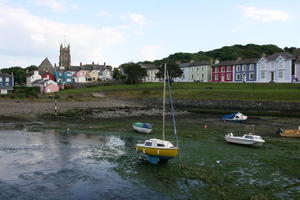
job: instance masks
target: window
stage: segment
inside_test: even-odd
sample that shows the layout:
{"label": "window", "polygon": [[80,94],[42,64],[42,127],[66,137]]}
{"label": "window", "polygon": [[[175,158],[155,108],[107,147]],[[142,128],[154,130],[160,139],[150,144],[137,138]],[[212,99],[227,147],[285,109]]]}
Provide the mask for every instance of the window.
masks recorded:
{"label": "window", "polygon": [[247,66],[246,65],[242,65],[242,71],[246,71]]}
{"label": "window", "polygon": [[283,79],[284,77],[284,71],[279,71],[278,77],[280,78],[278,79]]}
{"label": "window", "polygon": [[215,71],[217,74],[218,70],[218,67],[215,67]]}
{"label": "window", "polygon": [[253,73],[249,73],[249,80],[254,80],[255,76],[255,74]]}
{"label": "window", "polygon": [[194,75],[192,73],[192,79],[194,79]]}
{"label": "window", "polygon": [[204,74],[202,72],[201,77],[202,81],[204,78]]}
{"label": "window", "polygon": [[9,78],[7,76],[6,78],[6,82],[9,82]]}
{"label": "window", "polygon": [[227,66],[227,71],[230,72],[231,72],[231,66]]}
{"label": "window", "polygon": [[284,65],[283,61],[279,61],[278,65],[279,69],[284,69]]}
{"label": "window", "polygon": [[163,144],[158,143],[157,146],[160,147],[165,147],[165,145]]}
{"label": "window", "polygon": [[261,63],[261,69],[265,69],[265,63]]}
{"label": "window", "polygon": [[0,77],[0,82],[2,82],[2,77]]}
{"label": "window", "polygon": [[249,71],[254,71],[254,64],[250,64],[249,67]]}
{"label": "window", "polygon": [[218,74],[215,74],[215,80],[218,81],[219,79]]}
{"label": "window", "polygon": [[236,67],[236,71],[240,71],[240,65],[237,65]]}
{"label": "window", "polygon": [[265,76],[265,72],[261,72],[261,79],[265,79],[266,77]]}
{"label": "window", "polygon": [[228,73],[227,76],[227,80],[230,80],[231,78],[231,74]]}
{"label": "window", "polygon": [[275,70],[275,67],[274,62],[271,62],[270,65],[271,70]]}
{"label": "window", "polygon": [[240,80],[240,74],[238,74],[240,73],[236,74],[236,80]]}
{"label": "window", "polygon": [[147,142],[146,141],[145,146],[152,146],[152,142]]}
{"label": "window", "polygon": [[225,72],[225,67],[221,67],[221,71],[224,72]]}

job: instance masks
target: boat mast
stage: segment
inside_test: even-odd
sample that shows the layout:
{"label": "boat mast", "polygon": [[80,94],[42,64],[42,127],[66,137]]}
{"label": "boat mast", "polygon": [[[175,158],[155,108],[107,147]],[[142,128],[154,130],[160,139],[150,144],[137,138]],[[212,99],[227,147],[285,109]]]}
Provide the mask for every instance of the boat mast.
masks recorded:
{"label": "boat mast", "polygon": [[162,112],[163,118],[163,125],[162,136],[162,140],[165,140],[165,107],[166,91],[166,72],[167,66],[165,62],[164,67],[164,76],[163,81],[164,81],[163,96],[163,114]]}

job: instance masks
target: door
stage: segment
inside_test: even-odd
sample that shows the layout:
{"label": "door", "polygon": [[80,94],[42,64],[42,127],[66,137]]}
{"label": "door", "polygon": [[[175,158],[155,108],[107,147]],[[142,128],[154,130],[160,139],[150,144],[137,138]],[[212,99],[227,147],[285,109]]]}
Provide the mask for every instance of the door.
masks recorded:
{"label": "door", "polygon": [[274,82],[274,78],[275,74],[274,72],[271,72],[271,82]]}
{"label": "door", "polygon": [[225,75],[223,73],[221,76],[221,82],[224,82],[225,80]]}
{"label": "door", "polygon": [[245,82],[246,82],[246,75],[247,74],[243,73],[242,81]]}

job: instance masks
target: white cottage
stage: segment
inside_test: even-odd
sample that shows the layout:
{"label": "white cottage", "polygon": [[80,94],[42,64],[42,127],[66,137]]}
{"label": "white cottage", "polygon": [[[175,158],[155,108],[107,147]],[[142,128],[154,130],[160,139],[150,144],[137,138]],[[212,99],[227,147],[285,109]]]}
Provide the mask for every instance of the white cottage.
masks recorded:
{"label": "white cottage", "polygon": [[26,85],[27,87],[31,87],[33,86],[32,84],[34,81],[42,79],[42,76],[40,75],[38,70],[34,70],[36,71],[29,72],[26,77]]}
{"label": "white cottage", "polygon": [[257,82],[272,82],[285,83],[292,82],[293,76],[293,62],[296,58],[294,56],[286,52],[282,52],[280,53],[276,53],[272,55],[267,57],[263,57],[258,61],[257,66]]}
{"label": "white cottage", "polygon": [[156,77],[156,73],[160,70],[158,70],[158,66],[148,64],[144,64],[142,65],[141,66],[141,67],[146,69],[147,73],[147,76],[142,80],[145,82],[158,82],[162,81],[162,80]]}
{"label": "white cottage", "polygon": [[181,77],[175,79],[176,82],[209,82],[211,79],[211,66],[209,62],[207,61],[197,61],[199,62],[183,63],[179,65],[179,66],[183,73]]}

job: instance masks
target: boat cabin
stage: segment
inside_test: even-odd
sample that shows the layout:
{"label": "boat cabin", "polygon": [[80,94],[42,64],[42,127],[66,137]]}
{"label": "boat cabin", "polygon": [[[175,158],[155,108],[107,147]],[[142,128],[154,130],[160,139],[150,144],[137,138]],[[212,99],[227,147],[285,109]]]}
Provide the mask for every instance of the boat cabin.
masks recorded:
{"label": "boat cabin", "polygon": [[262,140],[262,137],[261,136],[253,135],[244,135],[244,138],[252,140]]}
{"label": "boat cabin", "polygon": [[157,139],[148,139],[150,140],[145,140],[144,145],[145,147],[154,148],[173,148],[174,146],[171,142],[167,141],[165,141]]}

